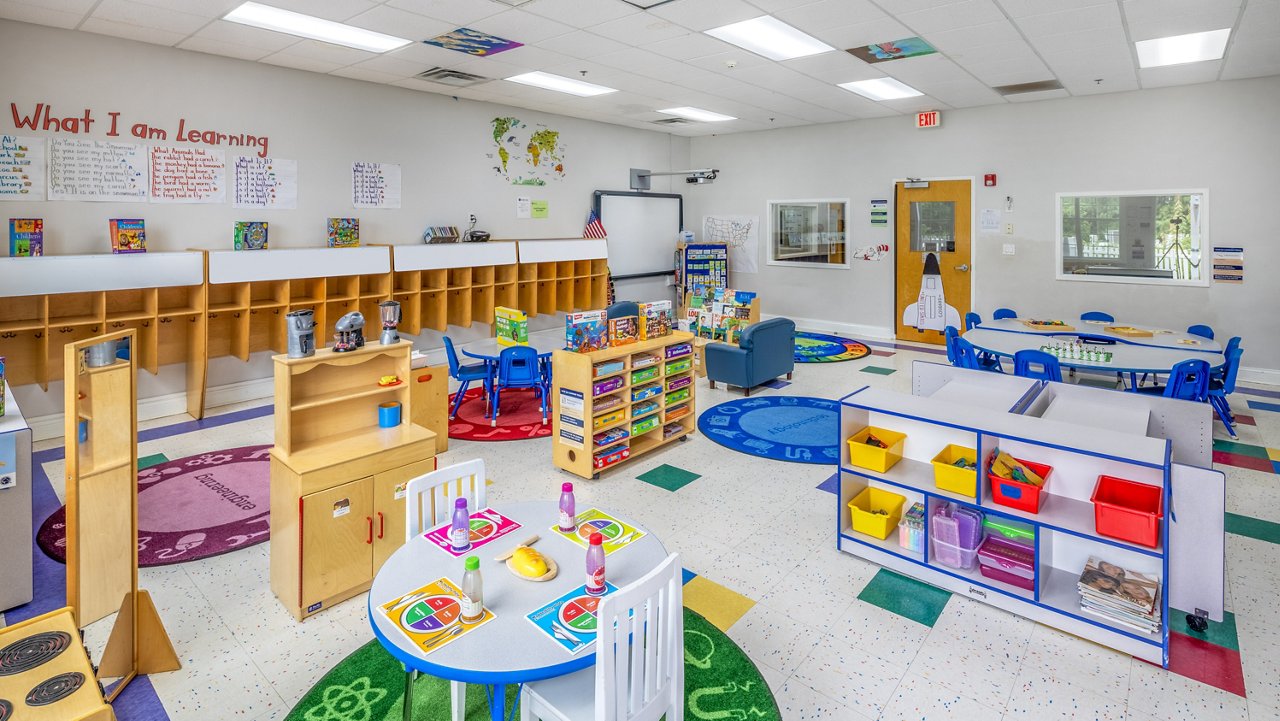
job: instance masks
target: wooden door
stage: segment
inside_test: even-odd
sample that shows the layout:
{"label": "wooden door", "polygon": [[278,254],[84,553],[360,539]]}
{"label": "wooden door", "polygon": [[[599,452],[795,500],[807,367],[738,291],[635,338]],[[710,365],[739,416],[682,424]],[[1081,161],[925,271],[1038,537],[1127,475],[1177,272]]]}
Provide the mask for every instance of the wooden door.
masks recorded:
{"label": "wooden door", "polygon": [[372,573],[376,574],[386,560],[405,542],[406,524],[406,487],[409,480],[435,470],[435,458],[417,462],[393,470],[377,474],[373,477],[374,533]]}
{"label": "wooden door", "polygon": [[373,506],[373,478],[367,477],[302,497],[302,590],[301,605],[304,609],[331,596],[372,580],[372,551],[375,522]]}
{"label": "wooden door", "polygon": [[895,310],[896,335],[898,339],[943,345],[944,341],[943,329],[950,324],[963,332],[963,317],[970,309],[971,287],[971,180],[898,183],[896,187],[895,232],[896,247],[895,256],[896,273]]}

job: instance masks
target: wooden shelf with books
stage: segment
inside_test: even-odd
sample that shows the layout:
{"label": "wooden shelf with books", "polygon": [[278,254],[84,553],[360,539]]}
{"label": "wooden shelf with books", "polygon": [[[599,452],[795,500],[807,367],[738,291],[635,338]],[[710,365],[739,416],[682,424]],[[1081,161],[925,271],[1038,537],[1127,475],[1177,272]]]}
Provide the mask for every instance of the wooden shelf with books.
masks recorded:
{"label": "wooden shelf with books", "polygon": [[[671,442],[688,437],[694,430],[694,386],[689,368],[666,373],[666,364],[690,357],[692,337],[689,333],[677,331],[668,335],[586,353],[558,350],[552,356],[554,384],[552,394],[553,422],[553,462],[555,466],[584,478],[597,478],[600,472]],[[667,406],[663,399],[675,393],[684,394],[680,402]],[[691,379],[681,387],[666,391],[670,382],[679,382],[685,378]],[[675,405],[683,405],[685,412],[670,415]]]}

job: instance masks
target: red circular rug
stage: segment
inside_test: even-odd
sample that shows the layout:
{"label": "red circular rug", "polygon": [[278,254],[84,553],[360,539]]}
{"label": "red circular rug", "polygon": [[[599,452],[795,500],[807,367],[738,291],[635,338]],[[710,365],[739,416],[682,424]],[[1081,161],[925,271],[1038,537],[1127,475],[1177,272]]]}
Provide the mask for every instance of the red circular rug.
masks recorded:
{"label": "red circular rug", "polygon": [[[161,463],[138,472],[138,549],[140,566],[162,566],[210,557],[267,541],[269,534],[269,491],[270,483],[269,444],[211,452]],[[44,553],[55,560],[65,563],[65,505],[48,517],[37,532],[37,543]]]}
{"label": "red circular rug", "polygon": [[[465,394],[456,418],[449,423],[449,438],[478,441],[511,441],[545,437],[551,434],[550,413],[547,424],[543,424],[539,398],[532,389],[516,389],[503,391],[501,395],[501,409],[496,427],[490,425],[490,420],[484,416],[483,388],[470,388]],[[449,401],[451,409],[454,398],[451,394]]]}

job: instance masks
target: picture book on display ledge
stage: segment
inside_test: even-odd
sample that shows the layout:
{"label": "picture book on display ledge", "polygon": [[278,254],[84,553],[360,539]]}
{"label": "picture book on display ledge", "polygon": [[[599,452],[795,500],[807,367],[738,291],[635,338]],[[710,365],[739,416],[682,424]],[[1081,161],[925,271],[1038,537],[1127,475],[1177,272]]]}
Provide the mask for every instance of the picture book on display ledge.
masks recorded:
{"label": "picture book on display ledge", "polygon": [[144,219],[110,219],[109,228],[112,254],[135,253],[141,253],[146,252],[146,241]]}
{"label": "picture book on display ledge", "polygon": [[237,221],[234,226],[233,244],[234,250],[259,250],[268,248],[268,223],[261,221]]}
{"label": "picture book on display ledge", "polygon": [[15,257],[43,256],[43,219],[37,218],[10,218],[9,225],[9,256]]}
{"label": "picture book on display ledge", "polygon": [[360,247],[359,226],[359,218],[329,218],[327,224],[328,247]]}

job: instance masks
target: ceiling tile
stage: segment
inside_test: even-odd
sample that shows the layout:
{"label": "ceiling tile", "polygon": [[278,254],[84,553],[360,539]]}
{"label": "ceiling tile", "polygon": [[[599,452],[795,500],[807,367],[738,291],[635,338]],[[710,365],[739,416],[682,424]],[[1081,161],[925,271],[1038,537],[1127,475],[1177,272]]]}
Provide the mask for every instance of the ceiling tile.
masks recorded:
{"label": "ceiling tile", "polygon": [[1000,21],[942,32],[930,33],[925,39],[939,50],[947,53],[1004,43],[1023,43],[1023,36],[1009,20]]}
{"label": "ceiling tile", "polygon": [[625,49],[627,45],[586,31],[576,30],[571,32],[540,41],[536,46],[564,55],[576,58],[591,58]]}
{"label": "ceiling tile", "polygon": [[830,84],[877,77],[881,74],[867,64],[847,53],[827,53],[786,61],[782,64],[806,75]]}
{"label": "ceiling tile", "polygon": [[1088,95],[1139,90],[1136,72],[1132,68],[1125,72],[1115,73],[1105,76],[1102,83],[1096,83],[1094,78],[1086,76],[1078,78],[1060,76],[1059,80],[1072,96]]}
{"label": "ceiling tile", "polygon": [[577,28],[541,16],[516,10],[507,11],[481,20],[468,25],[473,29],[529,45],[535,44],[543,40],[571,32]]}
{"label": "ceiling tile", "polygon": [[685,60],[737,50],[734,46],[702,33],[692,33],[682,36],[645,45],[644,49],[675,60]]}
{"label": "ceiling tile", "polygon": [[82,20],[85,13],[54,9],[47,7],[16,2],[12,0],[0,0],[0,17],[13,20],[68,29],[74,29]]}
{"label": "ceiling tile", "polygon": [[973,80],[972,75],[954,61],[943,55],[929,55],[874,65],[876,70],[882,71],[920,90],[924,84]]}
{"label": "ceiling tile", "polygon": [[368,11],[380,3],[369,0],[268,0],[265,4],[291,11],[337,21],[344,21],[361,13]]}
{"label": "ceiling tile", "polygon": [[1078,31],[1062,34],[1042,36],[1034,40],[1036,49],[1045,54],[1083,55],[1096,52],[1096,48],[1105,47],[1113,49],[1120,48],[1128,49],[1132,47],[1123,28],[1118,25],[1112,28]]}
{"label": "ceiling tile", "polygon": [[1076,32],[1122,28],[1119,6],[1113,3],[1104,4],[1023,17],[1017,20],[1017,25],[1028,38],[1032,38]]}
{"label": "ceiling tile", "polygon": [[648,13],[641,12],[592,26],[591,31],[617,41],[636,46],[643,46],[690,33],[687,29],[669,21],[658,18]]}
{"label": "ceiling tile", "polygon": [[[991,44],[986,46],[972,47],[959,51],[948,53],[949,57],[963,67],[967,68],[978,65],[986,65],[1000,63],[1012,63],[1021,62],[1029,59],[1038,61],[1035,53],[1027,43],[1021,40],[1011,42]],[[883,64],[889,68],[899,62],[908,62],[901,60]]]}
{"label": "ceiling tile", "polygon": [[1237,79],[1280,74],[1280,42],[1274,38],[1260,41],[1235,41],[1229,49],[1222,75],[1222,79]]}
{"label": "ceiling tile", "polygon": [[[821,0],[815,2],[775,13],[778,18],[807,33],[813,34],[824,28],[841,27],[866,23],[873,20],[886,17],[886,13],[869,0]],[[900,38],[887,38],[883,40],[895,40]]]}
{"label": "ceiling tile", "polygon": [[36,6],[54,11],[79,14],[82,18],[92,10],[99,0],[21,0],[13,4]]}
{"label": "ceiling tile", "polygon": [[1069,92],[1065,89],[1055,89],[1049,90],[1011,95],[1005,96],[1005,100],[1011,103],[1036,102],[1035,101],[1069,97]]}
{"label": "ceiling tile", "polygon": [[[405,10],[452,23],[462,27],[479,20],[502,12],[507,7],[502,4],[485,0],[387,0],[385,4],[395,8]],[[341,3],[346,0],[334,0]],[[308,0],[298,0],[302,2],[308,2]]]}
{"label": "ceiling tile", "polygon": [[171,46],[176,44],[186,37],[187,33],[175,32],[91,17],[85,20],[80,26],[80,30],[155,44]]}
{"label": "ceiling tile", "polygon": [[777,15],[777,13],[795,8],[803,5],[815,3],[818,0],[750,0],[751,4],[759,8],[765,13]]}
{"label": "ceiling tile", "polygon": [[880,104],[906,114],[912,114],[929,110],[945,110],[950,108],[938,99],[925,95],[917,97],[885,101]]}
{"label": "ceiling tile", "polygon": [[811,32],[814,36],[838,49],[846,50],[850,48],[903,39],[915,35],[907,27],[893,18],[888,16],[851,24],[814,28]]}
{"label": "ceiling tile", "polygon": [[921,89],[926,90],[927,94],[952,107],[970,107],[1004,103],[1004,98],[998,93],[976,79],[929,83],[927,87]]}
{"label": "ceiling tile", "polygon": [[[480,58],[480,60],[493,59],[521,68],[526,71],[541,70],[547,67],[569,63],[574,58],[539,47],[526,45],[497,55],[492,58]],[[465,55],[461,53],[454,54]]]}
{"label": "ceiling tile", "polygon": [[422,64],[425,68],[438,66],[449,67],[474,57],[467,54],[418,42],[381,55],[380,57],[389,57]]}
{"label": "ceiling tile", "polygon": [[335,63],[339,66],[349,65],[371,59],[379,54],[313,40],[303,40],[295,45],[289,47],[286,52],[290,55],[330,63]]}
{"label": "ceiling tile", "polygon": [[456,29],[453,23],[426,17],[415,13],[386,6],[378,6],[351,18],[345,22],[352,25],[374,31],[417,41],[421,41],[438,36]]}
{"label": "ceiling tile", "polygon": [[302,41],[298,37],[220,20],[205,25],[194,37],[211,42],[225,42],[254,47],[271,52],[275,52],[296,44]]}
{"label": "ceiling tile", "polygon": [[1269,2],[1251,2],[1246,6],[1238,26],[1233,34],[1234,39],[1261,37],[1273,38],[1280,35],[1280,2],[1273,0]]}
{"label": "ceiling tile", "polygon": [[210,22],[209,18],[125,0],[103,0],[93,11],[92,18],[145,27],[181,34],[185,37],[195,32]]}
{"label": "ceiling tile", "polygon": [[683,0],[658,6],[649,11],[650,14],[676,23],[691,30],[701,31],[761,16],[762,11],[742,0]]}
{"label": "ceiling tile", "polygon": [[1139,80],[1143,88],[1149,88],[1209,82],[1217,79],[1222,68],[1223,60],[1215,61],[1192,63],[1181,65],[1141,69],[1139,71]]}
{"label": "ceiling tile", "polygon": [[450,69],[468,73],[491,79],[501,79],[528,72],[528,68],[503,62],[501,59],[489,57],[468,57],[464,55],[461,61],[445,66]]}
{"label": "ceiling tile", "polygon": [[1003,12],[995,5],[994,0],[963,0],[915,12],[899,12],[895,15],[904,24],[913,30],[915,34],[925,37],[932,33],[941,32],[1004,20]]}
{"label": "ceiling tile", "polygon": [[639,9],[624,2],[615,1],[551,0],[536,0],[520,7],[522,10],[580,28],[588,27],[638,13]]}
{"label": "ceiling tile", "polygon": [[726,52],[690,59],[686,63],[715,72],[732,74],[738,69],[750,67],[773,62],[763,57],[742,49],[736,49]]}
{"label": "ceiling tile", "polygon": [[221,17],[243,3],[245,0],[134,0],[138,3],[166,10],[176,11],[208,18]]}
{"label": "ceiling tile", "polygon": [[1099,5],[1109,5],[1114,6],[1118,0],[997,0],[1009,17],[1016,18],[1081,8]]}
{"label": "ceiling tile", "polygon": [[1239,15],[1239,7],[1214,7],[1215,3],[1206,2],[1205,8],[1190,12],[1162,11],[1162,8],[1148,3],[1138,4],[1131,2],[1125,4],[1125,14],[1128,25],[1130,39],[1135,42],[1143,40],[1233,27]]}
{"label": "ceiling tile", "polygon": [[339,63],[328,62],[300,56],[292,55],[285,53],[275,53],[264,58],[259,62],[318,73],[328,73],[341,67]]}
{"label": "ceiling tile", "polygon": [[263,48],[222,41],[215,41],[195,35],[179,43],[177,47],[186,50],[247,60],[258,60],[273,52]]}
{"label": "ceiling tile", "polygon": [[381,72],[357,66],[344,67],[329,73],[333,75],[358,80],[382,84],[388,84],[395,81],[403,79],[403,76],[395,75]]}
{"label": "ceiling tile", "polygon": [[351,66],[381,73],[395,75],[399,77],[410,77],[431,67],[422,63],[409,60],[403,57],[388,55],[381,55]]}

